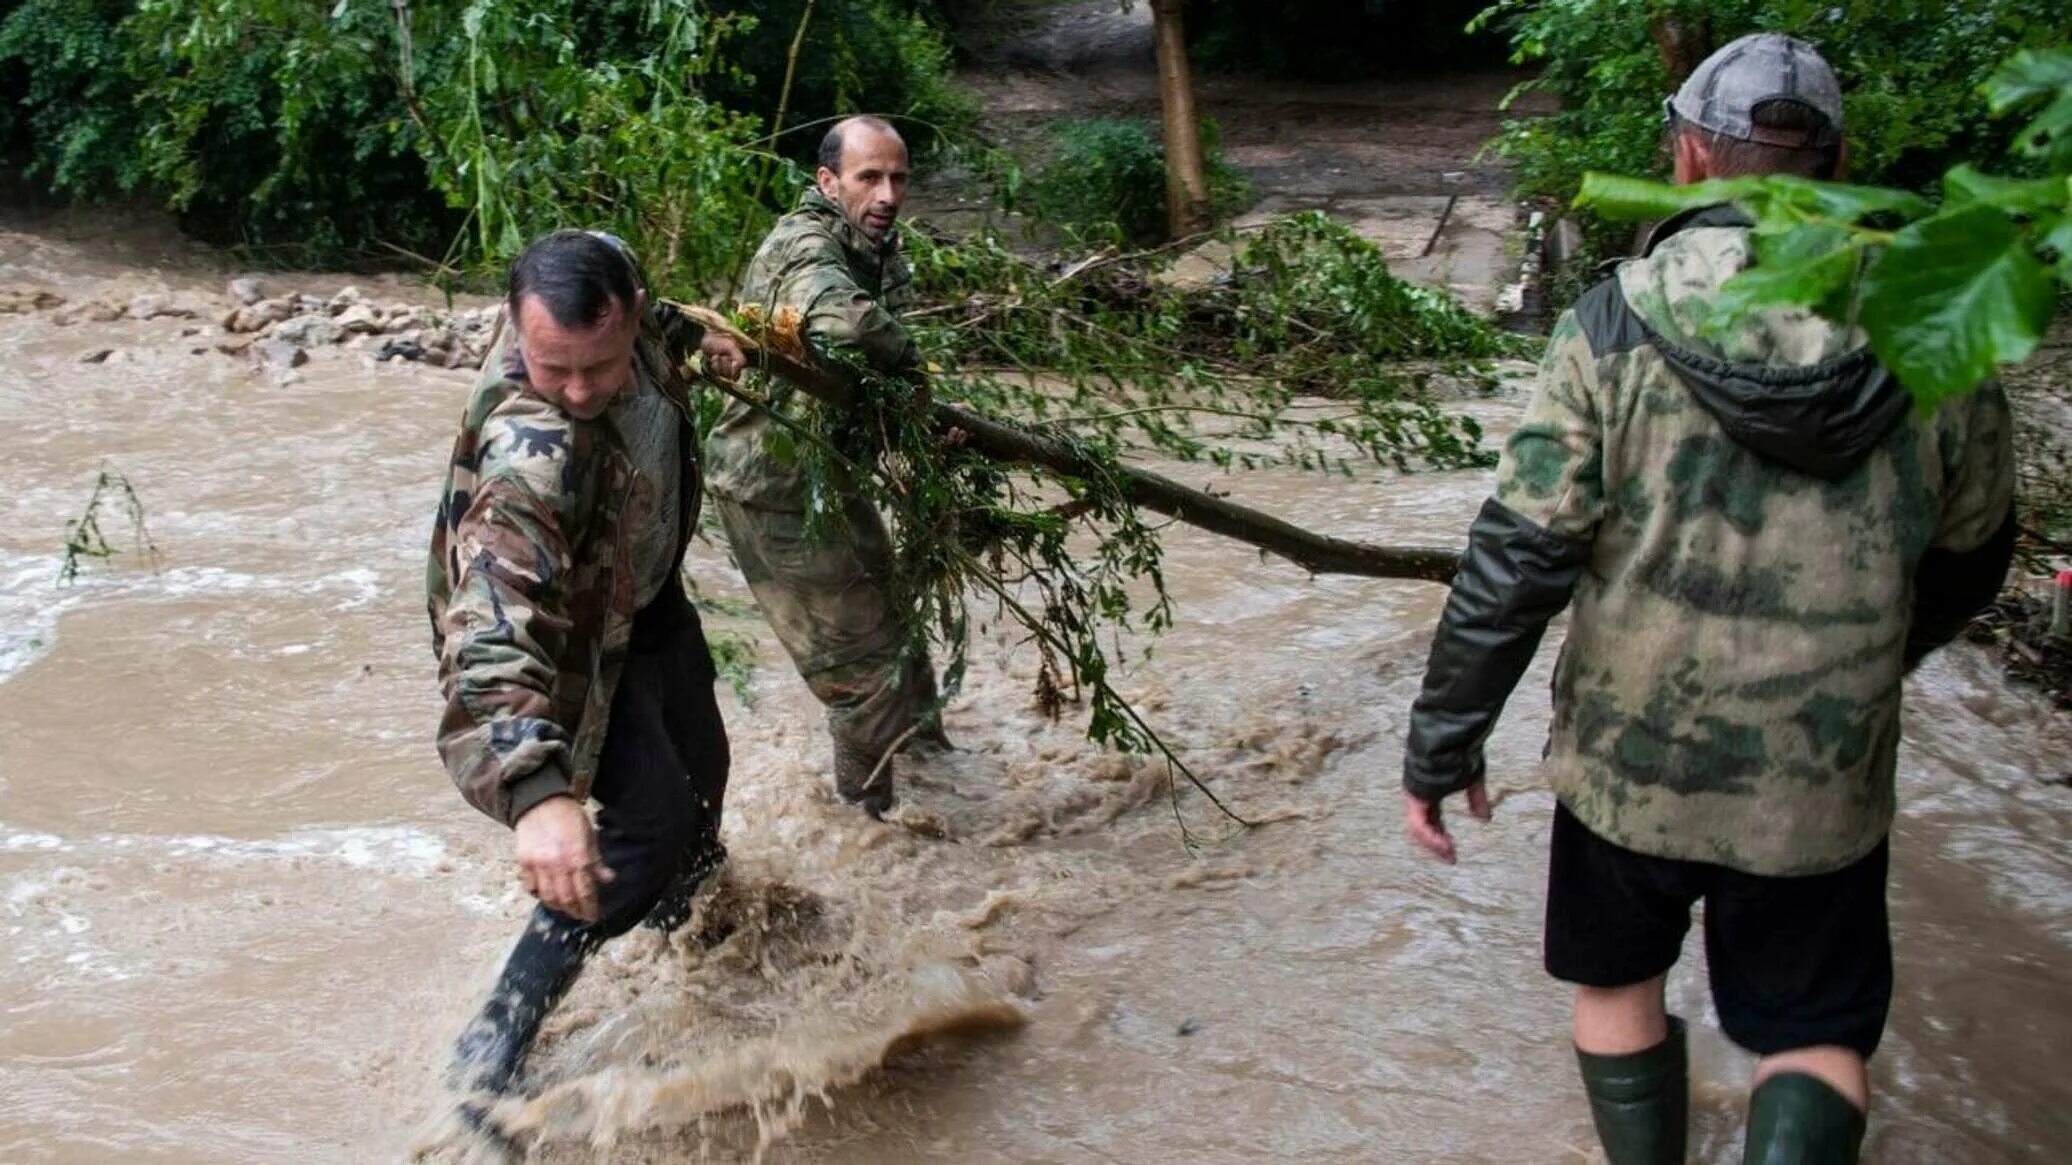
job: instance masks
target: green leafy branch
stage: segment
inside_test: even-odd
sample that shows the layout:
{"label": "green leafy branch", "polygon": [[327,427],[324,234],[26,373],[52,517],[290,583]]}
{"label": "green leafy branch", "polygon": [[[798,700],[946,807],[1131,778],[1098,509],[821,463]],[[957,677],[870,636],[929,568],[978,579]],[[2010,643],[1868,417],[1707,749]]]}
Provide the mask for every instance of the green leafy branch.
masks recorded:
{"label": "green leafy branch", "polygon": [[129,525],[133,547],[142,552],[153,569],[158,567],[159,553],[146,528],[145,509],[128,478],[104,465],[99,471],[92,491],[79,517],[66,523],[63,559],[58,580],[60,587],[76,582],[84,560],[108,560],[121,551],[109,540],[102,524],[103,512],[110,507],[118,508]]}
{"label": "green leafy branch", "polygon": [[1961,164],[1944,175],[1940,204],[1905,191],[1785,177],[1738,178],[1678,186],[1590,173],[1576,203],[1613,219],[1656,219],[1696,207],[1733,203],[1754,219],[1755,263],[1726,284],[1715,308],[1715,327],[1767,308],[1806,307],[1840,324],[1863,328],[1872,350],[1925,409],[1980,386],[1999,368],[2027,361],[2043,337],[2065,288],[2072,288],[2072,48],[2025,50],[2005,62],[1983,86],[1991,110],[2000,116],[2040,106],[2017,137],[2016,152],[2044,170],[2044,177],[2008,179]]}

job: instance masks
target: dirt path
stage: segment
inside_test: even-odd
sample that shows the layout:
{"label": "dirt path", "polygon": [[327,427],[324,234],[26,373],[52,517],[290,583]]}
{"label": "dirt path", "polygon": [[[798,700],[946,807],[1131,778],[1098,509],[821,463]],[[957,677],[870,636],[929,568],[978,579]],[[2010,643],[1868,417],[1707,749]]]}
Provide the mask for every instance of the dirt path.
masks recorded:
{"label": "dirt path", "polygon": [[[1497,107],[1521,75],[1505,69],[1332,84],[1303,84],[1230,76],[1197,76],[1197,101],[1221,128],[1226,157],[1250,173],[1259,201],[1243,220],[1316,208],[1342,218],[1380,246],[1399,275],[1447,289],[1480,311],[1493,311],[1500,289],[1516,279],[1525,249],[1519,209],[1504,197],[1510,180],[1496,160],[1476,156],[1503,119]],[[1110,0],[1082,0],[1014,16],[990,36],[980,36],[980,62],[959,78],[979,95],[996,130],[1010,140],[1034,140],[1050,121],[1083,117],[1128,117],[1157,121],[1159,111],[1148,5],[1121,10]]]}

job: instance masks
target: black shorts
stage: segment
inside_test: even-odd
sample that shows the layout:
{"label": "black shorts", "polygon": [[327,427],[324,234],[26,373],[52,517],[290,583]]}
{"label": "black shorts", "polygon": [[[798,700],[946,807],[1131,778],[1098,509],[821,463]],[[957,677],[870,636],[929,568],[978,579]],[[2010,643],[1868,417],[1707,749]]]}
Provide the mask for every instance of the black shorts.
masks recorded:
{"label": "black shorts", "polygon": [[1657,858],[1624,849],[1596,835],[1563,805],[1557,808],[1552,834],[1544,961],[1554,978],[1584,986],[1611,988],[1641,983],[1667,972],[1679,957],[1693,903],[1703,899],[1705,948],[1713,997],[1724,1031],[1735,1043],[1761,1056],[1816,1045],[1840,1045],[1869,1058],[1879,1043],[1892,999],[1893,967],[1886,904],[1888,841],[1843,870],[1805,877],[1765,877],[1705,863]]}

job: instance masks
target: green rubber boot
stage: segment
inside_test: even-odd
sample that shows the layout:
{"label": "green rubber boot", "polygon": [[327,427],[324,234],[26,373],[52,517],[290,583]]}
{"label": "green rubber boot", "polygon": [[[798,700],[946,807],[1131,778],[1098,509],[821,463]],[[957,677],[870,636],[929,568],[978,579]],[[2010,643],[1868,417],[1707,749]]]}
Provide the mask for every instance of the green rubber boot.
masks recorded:
{"label": "green rubber boot", "polygon": [[1853,1103],[1822,1080],[1804,1073],[1783,1073],[1769,1078],[1754,1091],[1751,1099],[1743,1159],[1744,1165],[1852,1165],[1857,1162],[1866,1128],[1866,1116]]}
{"label": "green rubber boot", "polygon": [[1608,1165],[1685,1165],[1688,1109],[1688,1086],[1685,1029],[1681,1020],[1670,1016],[1668,1037],[1661,1043],[1633,1054],[1602,1055],[1578,1051],[1577,1055],[1597,1134],[1606,1152]]}

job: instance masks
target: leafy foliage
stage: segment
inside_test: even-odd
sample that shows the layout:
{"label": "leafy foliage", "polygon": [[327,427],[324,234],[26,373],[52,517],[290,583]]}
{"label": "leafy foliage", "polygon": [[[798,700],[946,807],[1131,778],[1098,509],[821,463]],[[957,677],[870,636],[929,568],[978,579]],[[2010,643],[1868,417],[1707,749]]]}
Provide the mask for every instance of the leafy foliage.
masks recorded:
{"label": "leafy foliage", "polygon": [[[885,0],[815,0],[789,94],[789,108],[805,115],[787,120],[792,129],[778,146],[784,156],[803,165],[811,162],[826,117],[866,110],[895,118],[917,154],[966,137],[978,113],[974,99],[951,83],[951,47],[931,4]],[[711,0],[714,15],[753,17],[755,29],[729,37],[724,54],[727,67],[712,77],[707,86],[708,97],[730,108],[769,116],[783,101],[789,43],[804,14],[805,0]]]}
{"label": "leafy foliage", "polygon": [[127,91],[122,48],[113,33],[130,6],[127,0],[25,0],[0,20],[0,142],[26,156],[28,176],[67,192],[134,191],[145,178],[133,123],[123,115],[122,100]]}
{"label": "leafy foliage", "polygon": [[[1051,126],[1058,153],[1028,186],[1029,205],[1040,217],[1081,238],[1145,244],[1164,240],[1168,231],[1166,203],[1167,170],[1163,143],[1144,122],[1104,118],[1060,121]],[[1223,158],[1218,125],[1206,117],[1201,123],[1204,170],[1209,186],[1211,213],[1220,220],[1243,208],[1252,197],[1248,178]]]}
{"label": "leafy foliage", "polygon": [[[1039,423],[1114,453],[1148,447],[1173,457],[1247,468],[1276,461],[1308,468],[1348,469],[1344,457],[1328,458],[1304,434],[1327,436],[1324,445],[1406,469],[1415,461],[1444,468],[1485,462],[1476,424],[1416,398],[1434,362],[1464,373],[1469,361],[1522,352],[1524,341],[1499,331],[1444,297],[1394,278],[1378,250],[1341,223],[1314,212],[1270,222],[1255,232],[1224,232],[1232,276],[1193,288],[1173,281],[1158,266],[1164,250],[1119,255],[1112,247],[1058,275],[1029,262],[991,234],[953,243],[917,236],[909,241],[917,286],[928,305],[909,316],[920,346],[939,362],[938,391],[998,416]],[[1202,440],[1187,419],[1213,418],[1252,440],[1277,442],[1265,451]],[[1343,414],[1309,422],[1291,411],[1299,395],[1326,396],[1347,403]],[[1414,373],[1405,361],[1431,362]]]}
{"label": "leafy foliage", "polygon": [[1733,201],[1755,217],[1756,265],[1726,284],[1719,306],[1722,325],[1743,312],[1786,305],[1805,305],[1841,322],[1863,326],[1873,350],[1925,408],[1977,386],[2000,368],[2027,360],[2040,341],[2063,289],[2072,288],[2072,48],[2016,53],[1984,85],[1995,113],[2035,111],[2014,137],[2018,153],[2048,169],[2042,178],[1998,178],[1963,164],[1946,173],[1940,205],[1902,190],[1815,182],[1793,177],[1740,178],[1678,187],[1591,174],[1578,201],[1611,218],[1660,218],[1684,208]]}
{"label": "leafy foliage", "polygon": [[79,518],[66,522],[64,550],[58,585],[65,586],[77,581],[84,560],[108,560],[120,552],[120,548],[109,541],[101,523],[104,515],[110,509],[118,510],[129,526],[133,545],[155,570],[158,562],[158,551],[146,528],[146,517],[143,505],[126,475],[104,466],[98,474],[93,488]]}
{"label": "leafy foliage", "polygon": [[[763,128],[774,115],[804,0],[775,5],[677,0],[330,0],[26,0],[0,16],[0,96],[15,98],[0,117],[0,135],[34,180],[73,198],[149,191],[181,214],[183,226],[211,241],[298,248],[300,260],[335,261],[383,243],[486,268],[510,256],[515,240],[573,221],[613,227],[658,261],[665,273],[702,285],[724,276],[738,234],[754,235],[797,178],[769,156]],[[787,122],[799,131],[872,101],[881,112],[906,117],[923,144],[941,127],[960,132],[973,111],[947,80],[949,50],[920,5],[890,0],[816,0],[801,49]],[[819,134],[802,132],[784,143],[792,157],[809,156]],[[445,250],[467,225],[460,249]]]}
{"label": "leafy foliage", "polygon": [[575,223],[610,230],[634,243],[657,281],[703,287],[724,279],[738,249],[737,238],[765,220],[759,177],[764,167],[754,141],[760,122],[703,98],[698,86],[718,68],[717,53],[734,25],[706,17],[694,4],[645,4],[636,27],[646,54],[632,58],[588,59],[579,49],[583,6],[571,0],[547,6],[476,1],[460,12],[457,28],[428,19],[412,39],[451,45],[456,61],[423,63],[419,125],[427,145],[433,180],[453,204],[467,208],[472,225],[470,256],[487,267],[511,258],[536,232]]}
{"label": "leafy foliage", "polygon": [[1188,766],[1115,688],[1130,658],[1122,631],[1161,632],[1174,618],[1163,575],[1162,529],[1132,504],[1116,471],[1126,460],[1148,454],[1225,469],[1274,465],[1349,474],[1360,461],[1394,467],[1487,465],[1475,422],[1434,407],[1406,360],[1469,375],[1482,357],[1524,353],[1523,345],[1445,299],[1394,279],[1378,251],[1343,225],[1314,212],[1214,239],[1229,261],[1230,276],[1194,285],[1175,282],[1166,262],[1174,247],[1122,254],[1114,245],[1061,271],[1022,257],[991,234],[957,241],[914,234],[908,240],[921,302],[905,319],[935,363],[928,378],[934,399],[954,399],[982,416],[1013,421],[1072,448],[1089,472],[1069,474],[1004,466],[944,441],[917,386],[863,376],[865,408],[809,407],[775,452],[796,460],[824,511],[858,493],[895,518],[895,595],[917,613],[909,648],[946,661],[944,691],[955,692],[971,631],[992,621],[1020,627],[1040,653],[1037,699],[1053,713],[1083,700],[1092,738],[1116,747],[1163,754],[1182,775]]}
{"label": "leafy foliage", "polygon": [[1915,189],[1929,189],[1943,170],[1960,159],[2002,156],[2012,127],[1991,120],[1978,88],[2009,53],[2062,38],[2066,25],[2058,0],[1612,0],[1501,0],[1476,17],[1476,26],[1507,29],[1517,63],[1543,65],[1541,76],[1521,88],[1544,89],[1560,101],[1557,112],[1509,121],[1492,146],[1516,165],[1520,193],[1568,203],[1578,191],[1585,171],[1647,175],[1661,167],[1662,101],[1674,88],[1661,41],[1695,38],[1693,63],[1711,49],[1752,31],[1778,31],[1812,41],[1834,67],[1843,86],[1851,172],[1869,181]]}

